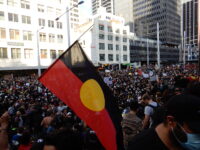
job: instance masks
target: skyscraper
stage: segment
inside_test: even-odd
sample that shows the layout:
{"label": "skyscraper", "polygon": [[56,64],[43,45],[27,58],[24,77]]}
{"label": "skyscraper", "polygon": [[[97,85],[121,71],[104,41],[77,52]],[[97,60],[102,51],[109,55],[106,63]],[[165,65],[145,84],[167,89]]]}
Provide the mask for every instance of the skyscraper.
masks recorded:
{"label": "skyscraper", "polygon": [[105,7],[107,12],[110,13],[112,13],[113,15],[114,11],[114,7],[113,0],[92,0],[92,11],[93,15],[97,14],[97,12],[98,8],[103,7]]}
{"label": "skyscraper", "polygon": [[139,0],[133,0],[133,12],[135,31],[136,35],[140,36],[141,37],[147,37],[152,39],[156,39],[157,32],[157,28],[156,26],[157,22],[159,23],[160,27],[159,29],[160,33],[160,41],[164,44],[168,45],[177,46],[181,43],[180,35],[181,19],[180,0],[150,0],[152,1],[147,0],[143,1]]}
{"label": "skyscraper", "polygon": [[183,1],[183,9],[182,13],[183,17],[183,31],[185,31],[186,35],[185,34],[186,38],[185,40],[186,44],[192,44],[197,45],[198,39],[198,0],[187,0]]}
{"label": "skyscraper", "polygon": [[132,32],[134,32],[134,22],[133,18],[134,20],[133,15],[133,0],[114,0],[115,9],[114,10],[115,15],[122,16],[125,20],[125,24],[128,25],[129,25],[131,33]]}
{"label": "skyscraper", "polygon": [[[198,7],[198,0],[183,0],[182,3],[182,28],[183,46],[183,50],[185,49],[186,56],[186,60],[190,61],[191,60],[197,60],[198,48],[197,49],[198,43]],[[184,51],[183,52],[184,54]]]}

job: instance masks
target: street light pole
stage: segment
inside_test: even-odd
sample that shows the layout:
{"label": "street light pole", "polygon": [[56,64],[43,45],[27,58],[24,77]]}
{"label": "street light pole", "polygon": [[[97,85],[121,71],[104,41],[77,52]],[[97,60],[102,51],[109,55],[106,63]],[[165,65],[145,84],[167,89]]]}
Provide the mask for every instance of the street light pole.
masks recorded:
{"label": "street light pole", "polygon": [[157,63],[159,70],[160,68],[160,45],[159,32],[159,22],[157,22]]}
{"label": "street light pole", "polygon": [[40,54],[39,41],[39,31],[45,28],[43,27],[41,27],[41,28],[37,30],[36,34],[37,42],[37,51],[38,65],[38,77],[42,76],[41,75],[41,67],[40,58]]}

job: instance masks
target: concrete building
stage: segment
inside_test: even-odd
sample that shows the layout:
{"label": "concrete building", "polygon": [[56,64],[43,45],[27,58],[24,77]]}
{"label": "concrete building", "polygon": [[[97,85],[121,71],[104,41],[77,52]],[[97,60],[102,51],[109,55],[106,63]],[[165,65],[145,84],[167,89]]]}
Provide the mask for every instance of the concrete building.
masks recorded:
{"label": "concrete building", "polygon": [[181,42],[181,38],[180,40],[181,34],[180,28],[181,26],[180,22],[181,20],[181,15],[180,4],[181,6],[180,0],[133,0],[133,9],[134,25],[136,35],[140,37],[148,37],[151,39],[156,39],[157,32],[157,28],[156,26],[157,22],[159,22],[160,28],[159,27],[160,35],[160,39],[163,44],[171,45],[174,46],[178,46]]}
{"label": "concrete building", "polygon": [[[183,50],[182,52],[184,53],[185,50],[186,61],[192,61],[197,60],[198,54],[198,17],[199,17],[198,12],[198,0],[183,0],[182,3],[182,28],[183,46]],[[183,56],[183,54],[181,55]]]}
{"label": "concrete building", "polygon": [[82,33],[89,27],[93,25],[92,29],[85,34],[81,39],[80,41],[82,45],[82,46],[89,58],[96,66],[100,64],[117,64],[122,63],[120,64],[129,63],[130,61],[130,55],[129,44],[130,46],[129,40],[134,34],[130,32],[130,31],[129,27],[124,25],[124,19],[121,17],[113,15],[114,14],[106,13],[106,8],[102,8],[97,12],[99,12],[86,22],[79,26],[79,32]]}
{"label": "concrete building", "polygon": [[45,68],[51,64],[55,59],[67,49],[68,45],[67,40],[67,20],[66,14],[57,21],[54,19],[59,16],[66,11],[67,5],[65,1],[57,0],[49,0],[48,3],[46,1],[34,0],[0,0],[0,70],[11,70],[34,69],[38,69],[38,51],[39,49],[41,68]]}
{"label": "concrete building", "polygon": [[[79,32],[83,33],[85,31],[92,25],[94,26],[81,38],[81,43],[83,48],[88,56],[92,61],[95,65],[104,64],[124,64],[137,62],[146,63],[147,61],[147,39],[137,37],[134,33],[130,32],[129,26],[125,26],[125,22],[124,18],[114,15],[105,12],[102,7],[97,14],[87,21],[81,24],[79,28]],[[161,44],[160,42],[161,56],[160,54],[161,63],[178,62],[179,56],[179,49],[176,47],[172,48]],[[148,40],[149,52],[150,63],[155,63],[157,60],[157,41],[153,40]]]}
{"label": "concrete building", "polygon": [[98,9],[101,7],[105,7],[107,12],[110,13],[112,13],[113,15],[114,11],[114,1],[112,0],[92,0],[92,11],[93,15],[97,14]]}
{"label": "concrete building", "polygon": [[[70,30],[68,36],[69,37],[70,35],[70,39],[69,41],[71,45],[75,40],[76,40],[78,36],[75,31],[77,27],[78,27],[80,22],[78,4],[79,1],[77,0],[71,0],[67,1],[68,3],[68,8],[66,9],[71,10],[67,13],[69,13],[69,18],[67,18],[69,22],[69,27],[71,27],[67,30]],[[74,9],[69,9],[72,8]]]}
{"label": "concrete building", "polygon": [[134,32],[134,24],[133,9],[133,0],[114,0],[114,6],[115,4],[114,9],[115,7],[114,11],[115,11],[114,13],[115,15],[123,17],[125,20],[125,25],[129,25],[131,33],[132,32]]}
{"label": "concrete building", "polygon": [[[130,63],[139,62],[147,64],[147,48],[149,51],[149,62],[152,63],[157,63],[157,41],[148,39],[148,45],[147,43],[147,39],[136,37],[138,36],[134,36],[134,37],[130,42]],[[161,43],[160,44],[160,58],[161,64],[170,63],[177,63],[179,60],[179,48],[175,47],[170,47]]]}

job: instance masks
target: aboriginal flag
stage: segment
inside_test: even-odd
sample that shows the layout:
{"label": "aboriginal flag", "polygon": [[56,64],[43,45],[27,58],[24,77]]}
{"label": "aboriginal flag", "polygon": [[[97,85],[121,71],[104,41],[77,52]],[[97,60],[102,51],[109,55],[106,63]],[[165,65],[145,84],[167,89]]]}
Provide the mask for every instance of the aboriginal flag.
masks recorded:
{"label": "aboriginal flag", "polygon": [[77,40],[72,46],[71,46],[46,70],[39,79],[39,81],[67,105],[84,121],[85,121],[90,128],[94,130],[99,140],[106,150],[119,150],[123,149],[123,143],[121,125],[121,115],[117,106],[116,101],[107,85],[105,84],[93,65],[88,59],[85,54]]}

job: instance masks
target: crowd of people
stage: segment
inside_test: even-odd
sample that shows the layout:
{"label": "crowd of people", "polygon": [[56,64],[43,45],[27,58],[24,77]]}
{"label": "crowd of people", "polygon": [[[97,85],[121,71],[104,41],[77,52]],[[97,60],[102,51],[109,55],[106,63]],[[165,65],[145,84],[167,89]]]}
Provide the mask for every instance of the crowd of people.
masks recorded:
{"label": "crowd of people", "polygon": [[[200,134],[199,128],[184,123],[193,118],[190,114],[183,117],[179,112],[177,119],[173,114],[179,107],[182,114],[182,105],[187,105],[190,110],[190,103],[187,103],[187,99],[191,99],[191,110],[197,108],[200,113],[200,99],[200,80],[199,75],[194,65],[186,68],[178,65],[165,66],[158,70],[154,65],[148,67],[144,66],[137,68],[130,68],[122,70],[99,71],[105,83],[109,86],[115,97],[123,117],[122,124],[124,139],[124,143],[125,149],[141,150],[146,149],[150,150],[165,149],[182,149],[174,144],[171,140],[163,136],[173,129],[176,133],[177,124],[182,128],[188,127],[186,130],[194,131]],[[99,150],[103,149],[94,132],[81,120],[66,105],[39,83],[36,75],[22,76],[13,75],[5,78],[0,78],[0,116],[2,116],[0,120],[0,145],[0,150],[4,150],[8,149],[15,150],[48,150],[52,149],[63,150],[69,149],[78,150]],[[167,120],[164,106],[170,107]],[[147,143],[145,146],[145,140],[142,140],[142,136],[146,136]],[[158,140],[157,145],[152,145],[153,140]],[[175,96],[179,96],[170,103],[170,99]],[[148,141],[148,135],[152,136],[152,140]],[[196,120],[200,120],[198,114]],[[182,104],[181,99],[186,102]],[[155,112],[158,111],[159,117]],[[162,134],[159,132],[167,132]],[[188,120],[184,120],[186,117]]]}

